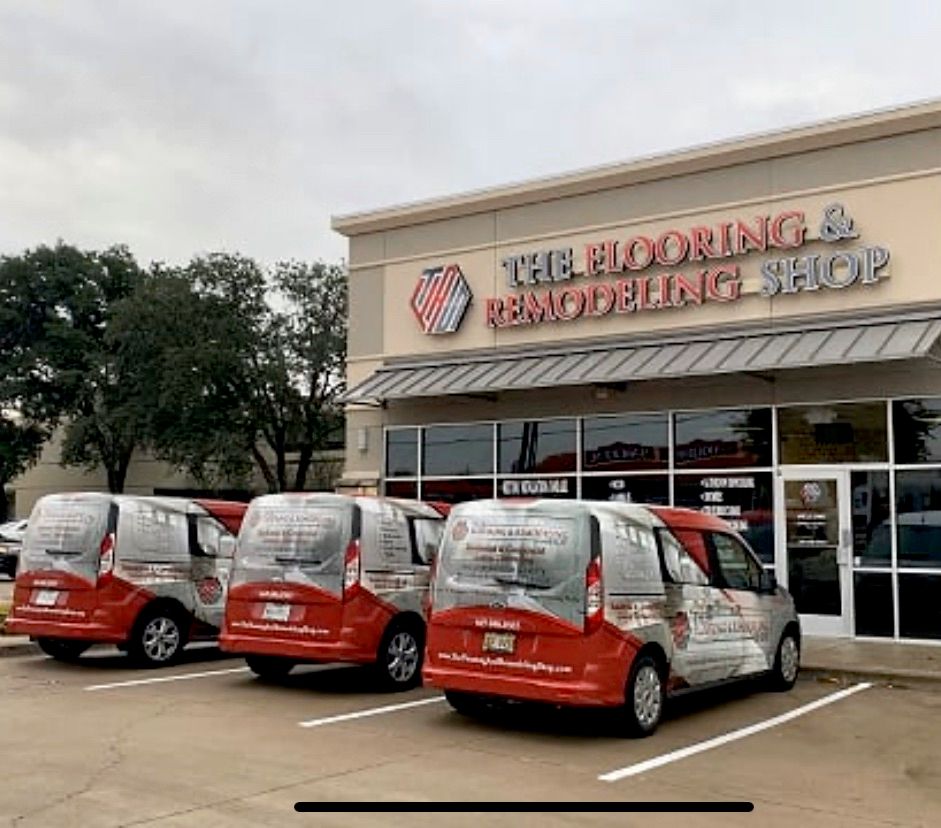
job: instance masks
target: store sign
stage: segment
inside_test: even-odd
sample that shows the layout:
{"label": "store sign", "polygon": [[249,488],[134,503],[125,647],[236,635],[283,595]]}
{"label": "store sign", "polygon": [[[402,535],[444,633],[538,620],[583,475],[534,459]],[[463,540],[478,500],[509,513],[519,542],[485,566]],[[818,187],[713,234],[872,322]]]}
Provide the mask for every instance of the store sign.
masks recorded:
{"label": "store sign", "polygon": [[722,518],[735,530],[744,533],[750,528],[747,520],[743,519],[743,509],[737,493],[742,492],[746,493],[746,499],[750,499],[755,488],[755,478],[750,476],[716,476],[702,478],[700,498],[702,503],[700,511]]}
{"label": "store sign", "polygon": [[440,334],[453,333],[458,329],[472,299],[472,294],[466,279],[457,263],[425,269],[416,285],[409,303],[423,332],[427,334]]}
{"label": "store sign", "polygon": [[[766,297],[874,284],[887,277],[885,269],[890,257],[888,248],[877,246],[849,246],[858,236],[853,221],[841,204],[830,204],[822,213],[817,236],[820,241],[841,246],[829,253],[792,254],[807,243],[808,228],[804,211],[791,210],[685,229],[668,229],[656,237],[643,235],[587,243],[578,255],[572,246],[526,252],[505,257],[501,262],[507,287],[513,292],[485,300],[485,322],[491,328],[512,327],[704,304],[738,302],[742,293],[742,272],[735,258],[755,253],[767,254],[780,251],[780,255],[760,261],[761,294]],[[590,281],[604,276],[617,276],[613,281]]]}
{"label": "store sign", "polygon": [[500,482],[500,492],[503,497],[544,497],[548,496],[565,497],[575,497],[574,481],[570,478],[522,478],[520,479],[505,479]]}

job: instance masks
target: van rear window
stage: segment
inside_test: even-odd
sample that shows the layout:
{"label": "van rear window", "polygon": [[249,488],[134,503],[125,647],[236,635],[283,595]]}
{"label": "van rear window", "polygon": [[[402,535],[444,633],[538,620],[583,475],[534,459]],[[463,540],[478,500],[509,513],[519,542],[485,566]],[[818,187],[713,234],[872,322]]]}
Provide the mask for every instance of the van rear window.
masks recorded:
{"label": "van rear window", "polygon": [[108,504],[105,500],[70,500],[49,498],[42,501],[35,507],[24,538],[22,554],[22,566],[24,570],[32,566],[46,566],[49,557],[82,559],[93,558],[96,562],[101,540],[107,530]]}
{"label": "van rear window", "polygon": [[239,535],[238,562],[248,565],[293,565],[341,570],[343,554],[352,536],[353,507],[339,507],[319,504],[281,503],[251,505]]}

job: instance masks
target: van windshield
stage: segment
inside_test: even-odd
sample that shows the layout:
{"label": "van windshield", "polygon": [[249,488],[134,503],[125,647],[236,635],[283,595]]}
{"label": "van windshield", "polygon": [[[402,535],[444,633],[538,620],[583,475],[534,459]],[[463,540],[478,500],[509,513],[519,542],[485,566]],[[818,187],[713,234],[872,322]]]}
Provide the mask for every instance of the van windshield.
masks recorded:
{"label": "van windshield", "polygon": [[342,573],[344,552],[352,537],[354,504],[329,504],[299,501],[292,502],[273,502],[252,504],[246,516],[239,538],[237,564],[246,567],[299,567],[324,573]]}
{"label": "van windshield", "polygon": [[21,571],[55,568],[60,569],[75,569],[77,574],[90,574],[83,571],[91,567],[97,573],[98,558],[101,542],[108,529],[109,500],[101,498],[82,498],[46,497],[37,503],[30,517],[21,552]]}
{"label": "van windshield", "polygon": [[580,624],[583,614],[585,573],[591,554],[590,517],[584,510],[565,512],[489,506],[485,509],[459,509],[452,516],[445,531],[435,589],[435,606],[442,609],[453,606],[490,605],[496,595],[512,598],[505,605],[552,614]]}

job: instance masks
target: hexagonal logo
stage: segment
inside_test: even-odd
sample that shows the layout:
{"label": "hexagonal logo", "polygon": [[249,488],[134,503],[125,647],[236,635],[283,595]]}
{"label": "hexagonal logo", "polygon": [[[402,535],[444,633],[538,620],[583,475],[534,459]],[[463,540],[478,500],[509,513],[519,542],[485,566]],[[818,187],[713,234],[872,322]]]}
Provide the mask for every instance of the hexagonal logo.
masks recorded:
{"label": "hexagonal logo", "polygon": [[466,279],[456,263],[425,269],[411,297],[410,305],[423,332],[427,334],[445,334],[457,331],[472,300],[472,294]]}

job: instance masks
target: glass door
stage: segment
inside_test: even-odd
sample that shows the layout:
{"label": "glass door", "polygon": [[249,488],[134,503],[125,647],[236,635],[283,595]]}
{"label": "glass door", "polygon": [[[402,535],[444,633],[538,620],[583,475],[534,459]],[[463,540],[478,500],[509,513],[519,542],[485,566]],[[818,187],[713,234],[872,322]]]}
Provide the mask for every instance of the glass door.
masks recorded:
{"label": "glass door", "polygon": [[846,636],[851,634],[851,555],[852,539],[849,471],[839,470],[783,469],[780,474],[777,516],[779,545],[777,560],[778,577],[793,596],[805,635]]}

